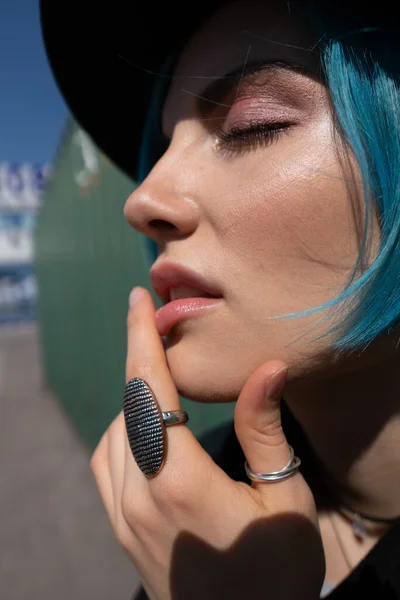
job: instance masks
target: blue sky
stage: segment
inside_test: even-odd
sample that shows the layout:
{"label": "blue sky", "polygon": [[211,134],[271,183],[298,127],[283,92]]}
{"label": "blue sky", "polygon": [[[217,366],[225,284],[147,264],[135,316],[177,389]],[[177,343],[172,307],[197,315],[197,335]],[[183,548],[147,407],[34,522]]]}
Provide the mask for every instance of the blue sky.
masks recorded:
{"label": "blue sky", "polygon": [[0,0],[0,161],[45,163],[53,161],[60,136],[68,115],[68,110],[58,90],[48,65],[41,37],[38,0]]}

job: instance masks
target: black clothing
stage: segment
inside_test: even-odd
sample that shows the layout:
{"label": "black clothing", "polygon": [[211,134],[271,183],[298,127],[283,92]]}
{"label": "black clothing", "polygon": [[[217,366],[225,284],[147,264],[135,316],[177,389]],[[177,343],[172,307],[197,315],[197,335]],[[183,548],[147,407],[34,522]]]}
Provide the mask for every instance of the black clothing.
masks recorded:
{"label": "black clothing", "polygon": [[[366,556],[344,580],[324,598],[331,600],[363,600],[369,598],[376,600],[400,600],[400,519],[377,543]],[[235,434],[233,422],[215,429],[199,439],[200,443],[214,460],[233,480],[251,483],[246,474],[244,467],[245,457]],[[302,459],[300,470],[313,492],[318,509],[332,507],[334,502],[328,493],[321,487],[318,461],[312,451],[300,427],[282,400],[282,423],[289,444],[293,446],[296,455]],[[132,600],[149,600],[145,591],[142,587],[133,596]],[[266,600],[268,595],[266,589]]]}

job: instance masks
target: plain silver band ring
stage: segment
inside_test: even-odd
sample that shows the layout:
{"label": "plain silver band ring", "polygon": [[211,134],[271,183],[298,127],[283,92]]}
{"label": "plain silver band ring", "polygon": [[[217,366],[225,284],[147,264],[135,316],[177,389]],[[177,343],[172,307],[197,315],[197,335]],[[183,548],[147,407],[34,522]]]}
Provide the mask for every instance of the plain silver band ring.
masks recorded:
{"label": "plain silver band ring", "polygon": [[289,445],[290,453],[290,457],[289,461],[285,467],[278,471],[271,472],[265,473],[256,473],[252,471],[247,462],[247,459],[245,462],[245,467],[246,473],[249,478],[254,481],[263,481],[270,482],[279,481],[287,478],[294,474],[297,470],[301,463],[301,460],[296,456],[294,456],[293,448]]}

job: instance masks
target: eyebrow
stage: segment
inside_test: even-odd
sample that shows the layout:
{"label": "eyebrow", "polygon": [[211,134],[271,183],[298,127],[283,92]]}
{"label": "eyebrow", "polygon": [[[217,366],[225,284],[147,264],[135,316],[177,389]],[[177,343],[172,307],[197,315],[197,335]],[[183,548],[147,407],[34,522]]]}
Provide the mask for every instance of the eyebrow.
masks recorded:
{"label": "eyebrow", "polygon": [[235,80],[239,80],[239,85],[250,76],[257,73],[277,70],[282,71],[296,71],[304,75],[316,75],[315,70],[301,63],[286,59],[272,59],[254,60],[249,62],[233,70],[222,77],[212,82],[199,94],[193,94],[187,90],[181,90],[197,97],[196,108],[199,113],[203,116],[209,114],[214,105],[227,106],[221,102],[231,89]]}

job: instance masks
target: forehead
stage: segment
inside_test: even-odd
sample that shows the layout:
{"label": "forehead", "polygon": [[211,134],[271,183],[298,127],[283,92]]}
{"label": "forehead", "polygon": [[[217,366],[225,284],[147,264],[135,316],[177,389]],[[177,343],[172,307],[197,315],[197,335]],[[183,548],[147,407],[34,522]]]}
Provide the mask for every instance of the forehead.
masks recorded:
{"label": "forehead", "polygon": [[211,16],[189,40],[176,65],[163,111],[163,130],[170,132],[172,124],[185,115],[189,116],[193,109],[195,96],[200,94],[214,80],[253,60],[261,60],[273,58],[291,60],[310,68],[317,74],[319,62],[316,36],[309,23],[305,22],[297,7],[301,3],[293,2],[254,0],[241,0],[221,9]]}

